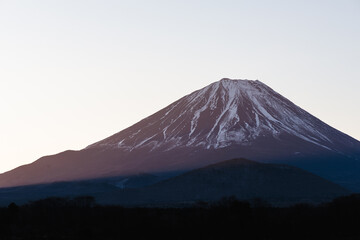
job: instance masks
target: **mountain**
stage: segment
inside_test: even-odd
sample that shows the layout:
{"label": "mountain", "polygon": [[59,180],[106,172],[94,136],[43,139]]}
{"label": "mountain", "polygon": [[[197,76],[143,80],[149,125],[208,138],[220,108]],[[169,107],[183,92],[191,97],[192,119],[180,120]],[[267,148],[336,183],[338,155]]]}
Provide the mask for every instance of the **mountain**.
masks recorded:
{"label": "mountain", "polygon": [[107,204],[138,205],[142,206],[151,205],[191,204],[198,201],[213,202],[225,197],[233,196],[240,200],[251,201],[259,198],[277,206],[285,206],[303,202],[315,204],[332,200],[337,197],[350,194],[350,191],[322,178],[300,169],[286,165],[274,164],[265,164],[243,159],[233,159],[191,171],[158,183],[139,189],[134,189],[122,191],[108,192],[98,196],[97,200],[102,203]]}
{"label": "mountain", "polygon": [[304,169],[355,191],[360,191],[360,142],[324,123],[259,81],[222,79],[184,97],[128,128],[123,130],[80,151],[67,151],[56,155],[43,157],[31,164],[25,165],[0,175],[0,187],[16,186],[50,182],[97,178],[145,173],[158,175],[163,174],[174,175],[228,159],[241,157],[267,163],[284,163]]}
{"label": "mountain", "polygon": [[[200,201],[215,202],[225,197],[233,196],[240,200],[249,201],[261,199],[275,206],[287,206],[299,203],[306,203],[317,204],[329,201],[339,196],[349,195],[350,191],[322,178],[300,169],[286,165],[258,163],[244,159],[233,159],[190,171],[169,179],[158,181],[152,175],[143,175],[127,178],[114,178],[45,184],[0,189],[0,206],[7,206],[14,201],[18,204],[24,204],[28,202],[55,196],[62,197],[94,196],[97,203],[105,205],[140,206],[154,206],[158,207],[171,206],[184,206],[194,204]],[[124,182],[129,182],[128,188],[123,188]],[[148,185],[144,185],[144,179]]]}

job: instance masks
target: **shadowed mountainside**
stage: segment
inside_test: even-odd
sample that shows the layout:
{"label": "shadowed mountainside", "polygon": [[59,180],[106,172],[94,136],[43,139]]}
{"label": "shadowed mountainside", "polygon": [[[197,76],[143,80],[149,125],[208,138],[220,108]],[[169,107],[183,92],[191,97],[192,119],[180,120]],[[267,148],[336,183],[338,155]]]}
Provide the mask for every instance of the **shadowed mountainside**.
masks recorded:
{"label": "shadowed mountainside", "polygon": [[[199,201],[213,202],[225,197],[234,196],[240,200],[251,200],[260,198],[276,206],[286,206],[302,202],[316,204],[332,200],[333,198],[350,194],[349,191],[327,180],[295,167],[284,165],[259,163],[243,159],[233,159],[188,172],[172,178],[161,181],[155,177],[146,175],[121,179],[109,179],[39,185],[4,189],[0,189],[0,204],[6,205],[14,201],[19,203],[53,196],[62,197],[73,197],[81,195],[92,195],[98,203],[108,205],[137,206],[185,206],[193,204]],[[143,183],[152,181],[155,183],[147,186]],[[130,182],[126,187],[122,186],[126,181]]]}

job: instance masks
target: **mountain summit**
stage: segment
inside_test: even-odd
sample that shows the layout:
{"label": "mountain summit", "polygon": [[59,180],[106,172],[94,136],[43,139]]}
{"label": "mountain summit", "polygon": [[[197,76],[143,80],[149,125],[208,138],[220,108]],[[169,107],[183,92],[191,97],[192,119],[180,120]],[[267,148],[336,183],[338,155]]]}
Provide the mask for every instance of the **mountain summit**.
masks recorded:
{"label": "mountain summit", "polygon": [[262,162],[273,163],[285,163],[299,167],[321,176],[353,190],[360,190],[360,142],[331,127],[294,104],[258,80],[233,80],[225,78],[190,94],[128,128],[121,131],[80,151],[69,151],[55,155],[41,158],[30,165],[26,165],[0,175],[0,186],[13,186],[39,183],[137,174],[141,173],[162,174],[176,174],[229,159],[242,157]]}
{"label": "mountain summit", "polygon": [[348,136],[330,127],[297,106],[271,89],[260,81],[242,80],[232,80],[225,78],[186,96],[153,115],[129,128],[90,146],[87,148],[117,148],[132,151],[143,148],[147,148],[151,151],[157,150],[168,151],[174,148],[185,147],[200,147],[206,149],[218,149],[233,145],[239,145],[246,146],[261,138],[273,138],[280,141],[283,135],[290,135],[328,150],[335,151],[340,145],[349,144]]}

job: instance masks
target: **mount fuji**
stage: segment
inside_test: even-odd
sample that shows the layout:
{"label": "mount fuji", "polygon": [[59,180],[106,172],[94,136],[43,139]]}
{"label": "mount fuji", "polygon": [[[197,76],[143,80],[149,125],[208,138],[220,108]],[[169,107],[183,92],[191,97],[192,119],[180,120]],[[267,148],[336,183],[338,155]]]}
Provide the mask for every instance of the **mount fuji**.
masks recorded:
{"label": "mount fuji", "polygon": [[68,181],[145,174],[171,176],[234,158],[245,158],[264,163],[281,163],[301,168],[354,191],[360,191],[360,142],[333,128],[299,107],[258,80],[233,80],[225,78],[187,95],[154,114],[127,128],[105,139],[90,145],[79,151],[66,151],[55,155],[43,157],[33,163],[22,166],[0,175],[0,187],[7,187],[64,181]]}

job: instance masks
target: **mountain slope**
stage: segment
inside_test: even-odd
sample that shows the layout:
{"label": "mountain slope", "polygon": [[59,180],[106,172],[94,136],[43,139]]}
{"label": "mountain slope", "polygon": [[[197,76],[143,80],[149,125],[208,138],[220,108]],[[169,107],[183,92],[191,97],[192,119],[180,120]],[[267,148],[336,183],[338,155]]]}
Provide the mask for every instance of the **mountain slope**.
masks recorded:
{"label": "mountain slope", "polygon": [[[130,206],[179,206],[192,204],[200,201],[213,202],[225,197],[234,196],[238,199],[249,201],[260,198],[276,206],[286,206],[302,202],[317,204],[323,202],[330,201],[334,198],[350,194],[350,191],[322,178],[300,169],[286,165],[258,163],[244,159],[233,159],[194,170],[169,179],[145,186],[141,179],[145,178],[153,180],[152,176],[137,176],[133,179],[105,179],[57,183],[20,187],[0,189],[0,206],[6,206],[15,201],[18,204],[24,204],[28,202],[53,196],[60,197],[95,196],[97,203],[104,204]],[[123,188],[124,182],[134,180],[139,183],[133,188]]]}
{"label": "mountain slope", "polygon": [[197,201],[216,201],[224,197],[234,196],[238,199],[243,200],[251,200],[256,198],[260,198],[278,206],[290,205],[301,202],[315,203],[319,203],[332,200],[333,198],[349,194],[349,191],[341,187],[322,178],[297,168],[285,165],[273,164],[263,164],[243,159],[233,159],[194,170],[176,177],[169,179],[141,189],[137,189],[119,192],[108,192],[98,197],[99,201],[104,203],[111,204],[119,203],[125,205],[153,205],[170,204],[193,203]]}
{"label": "mountain slope", "polygon": [[189,95],[177,101],[164,109],[135,125],[110,137],[88,147],[91,148],[106,147],[123,149],[129,151],[133,151],[137,149],[147,147],[153,150],[159,149],[167,151],[177,147],[202,147],[208,149],[212,148],[216,149],[226,147],[233,144],[248,145],[265,135],[276,138],[283,134],[289,134],[328,150],[333,150],[348,145],[352,146],[354,142],[349,137],[330,127],[286,99],[259,81],[238,81],[223,79]]}
{"label": "mountain slope", "polygon": [[188,95],[128,128],[121,131],[80,151],[69,151],[59,154],[42,158],[35,162],[0,175],[0,187],[33,184],[47,182],[73,180],[143,173],[159,174],[164,173],[178,173],[201,167],[228,159],[243,157],[263,162],[290,164],[305,169],[356,191],[360,189],[360,142],[329,126],[297,106],[259,81],[223,79]]}

